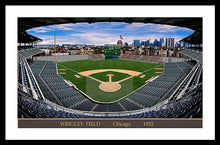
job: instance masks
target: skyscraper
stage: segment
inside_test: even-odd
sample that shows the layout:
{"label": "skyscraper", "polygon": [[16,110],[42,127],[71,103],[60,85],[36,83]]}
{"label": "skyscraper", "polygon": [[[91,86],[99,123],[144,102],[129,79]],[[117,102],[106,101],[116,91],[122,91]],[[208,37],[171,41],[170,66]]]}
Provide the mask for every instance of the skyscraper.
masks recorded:
{"label": "skyscraper", "polygon": [[142,46],[147,46],[147,41],[146,40],[142,40],[141,43]]}
{"label": "skyscraper", "polygon": [[166,38],[166,47],[169,48],[174,48],[174,38]]}
{"label": "skyscraper", "polygon": [[160,46],[165,46],[164,39],[165,38],[160,38]]}
{"label": "skyscraper", "polygon": [[134,47],[139,46],[141,46],[140,40],[134,40],[134,44],[133,42],[134,46]]}
{"label": "skyscraper", "polygon": [[159,46],[159,42],[160,43],[157,39],[155,39],[153,45],[155,46]]}

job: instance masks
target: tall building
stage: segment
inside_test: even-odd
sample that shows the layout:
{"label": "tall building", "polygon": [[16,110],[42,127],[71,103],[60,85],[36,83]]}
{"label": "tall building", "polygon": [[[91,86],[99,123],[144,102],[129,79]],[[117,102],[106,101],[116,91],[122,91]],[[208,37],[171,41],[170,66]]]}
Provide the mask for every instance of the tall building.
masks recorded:
{"label": "tall building", "polygon": [[169,48],[174,48],[174,44],[175,46],[174,42],[174,38],[166,38],[166,47]]}
{"label": "tall building", "polygon": [[147,41],[146,40],[142,40],[141,42],[141,46],[147,46]]}
{"label": "tall building", "polygon": [[178,42],[176,42],[175,45],[175,47],[180,48],[181,46],[182,45]]}
{"label": "tall building", "polygon": [[160,41],[159,41],[156,39],[155,38],[153,45],[155,46],[159,46]]}
{"label": "tall building", "polygon": [[160,38],[160,46],[165,46],[164,38]]}
{"label": "tall building", "polygon": [[146,46],[150,46],[150,40],[151,39],[147,40],[146,45]]}
{"label": "tall building", "polygon": [[133,41],[134,43],[133,42],[134,47],[139,46],[141,46],[140,40],[135,40]]}
{"label": "tall building", "polygon": [[123,43],[122,40],[118,40],[117,42],[117,46],[118,46],[122,47]]}

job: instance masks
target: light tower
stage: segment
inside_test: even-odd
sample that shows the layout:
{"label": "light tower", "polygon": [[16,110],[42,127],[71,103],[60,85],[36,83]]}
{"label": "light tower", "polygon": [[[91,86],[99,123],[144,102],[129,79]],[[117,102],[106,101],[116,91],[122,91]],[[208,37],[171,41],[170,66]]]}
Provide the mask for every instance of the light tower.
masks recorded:
{"label": "light tower", "polygon": [[163,64],[163,47],[161,45],[161,64]]}
{"label": "light tower", "polygon": [[54,64],[56,61],[56,34],[54,32]]}

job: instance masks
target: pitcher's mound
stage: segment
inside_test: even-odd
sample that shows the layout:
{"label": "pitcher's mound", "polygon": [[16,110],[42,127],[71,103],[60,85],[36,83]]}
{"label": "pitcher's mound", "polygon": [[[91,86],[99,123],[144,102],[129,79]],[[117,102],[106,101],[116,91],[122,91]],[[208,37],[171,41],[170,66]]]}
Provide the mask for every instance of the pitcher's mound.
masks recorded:
{"label": "pitcher's mound", "polygon": [[122,87],[121,86],[119,83],[115,82],[104,82],[100,84],[99,87],[102,91],[109,92],[113,92],[118,90]]}

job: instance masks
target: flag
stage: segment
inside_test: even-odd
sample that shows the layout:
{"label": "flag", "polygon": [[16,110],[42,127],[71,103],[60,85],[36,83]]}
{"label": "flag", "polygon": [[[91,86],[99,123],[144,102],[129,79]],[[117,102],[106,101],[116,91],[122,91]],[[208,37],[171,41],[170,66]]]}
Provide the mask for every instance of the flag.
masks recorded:
{"label": "flag", "polygon": [[120,34],[120,39],[124,40],[123,39],[123,38]]}

